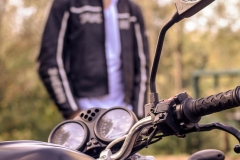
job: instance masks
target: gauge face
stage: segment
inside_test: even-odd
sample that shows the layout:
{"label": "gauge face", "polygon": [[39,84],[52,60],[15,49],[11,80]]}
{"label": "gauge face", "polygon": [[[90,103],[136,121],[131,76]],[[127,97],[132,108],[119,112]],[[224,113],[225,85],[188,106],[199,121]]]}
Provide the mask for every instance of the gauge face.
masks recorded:
{"label": "gauge face", "polygon": [[51,136],[51,138],[50,142],[56,144],[62,145],[70,149],[71,149],[75,150],[79,148],[85,139],[86,135],[85,134],[84,128],[78,123],[74,122],[67,122],[69,123],[64,123],[61,125],[55,130]]}
{"label": "gauge face", "polygon": [[107,112],[101,117],[96,125],[96,128],[97,136],[104,139],[111,140],[118,138],[124,135],[128,132],[132,125],[134,120],[130,114],[126,110],[120,109],[114,109]]}

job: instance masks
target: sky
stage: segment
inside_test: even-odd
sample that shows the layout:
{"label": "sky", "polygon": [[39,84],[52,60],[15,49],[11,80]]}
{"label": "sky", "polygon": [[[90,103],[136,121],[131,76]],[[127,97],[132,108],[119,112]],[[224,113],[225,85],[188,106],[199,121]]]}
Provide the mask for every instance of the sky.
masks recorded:
{"label": "sky", "polygon": [[[9,0],[8,2],[8,6],[16,6],[17,8],[16,16],[15,17],[13,21],[16,24],[11,25],[15,27],[12,28],[13,31],[17,32],[21,29],[20,28],[15,26],[22,26],[20,25],[23,21],[23,19],[31,15],[36,12],[36,8],[32,7],[24,7],[22,0]],[[6,9],[8,10],[11,8],[9,7]]]}
{"label": "sky", "polygon": [[13,5],[18,7],[18,10],[17,15],[19,15],[19,17],[24,17],[29,16],[35,12],[37,10],[33,7],[24,7],[22,0],[10,0],[8,1],[9,5]]}
{"label": "sky", "polygon": [[[204,30],[206,25],[209,19],[214,17],[216,25],[213,27],[212,28],[212,32],[216,32],[218,28],[220,28],[228,26],[230,24],[233,31],[235,31],[239,29],[240,27],[240,22],[238,22],[239,12],[237,7],[236,6],[239,1],[235,1],[217,0],[211,4],[198,13],[196,14],[199,16],[195,17],[196,16],[190,17],[187,21],[186,26],[185,26],[187,30],[191,31],[196,29],[205,31]],[[226,7],[224,17],[218,17],[215,13],[217,3],[221,2],[225,3]],[[233,24],[232,20],[236,20]]]}

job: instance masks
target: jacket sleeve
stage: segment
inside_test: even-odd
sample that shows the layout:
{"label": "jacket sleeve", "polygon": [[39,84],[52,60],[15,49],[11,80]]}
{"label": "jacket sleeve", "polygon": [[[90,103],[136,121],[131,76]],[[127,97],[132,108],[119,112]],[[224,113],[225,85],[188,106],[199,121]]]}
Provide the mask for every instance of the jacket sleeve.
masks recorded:
{"label": "jacket sleeve", "polygon": [[62,114],[64,118],[67,118],[76,111],[78,110],[78,107],[73,96],[69,81],[67,75],[66,68],[64,65],[65,60],[64,58],[64,50],[66,46],[66,37],[65,35],[67,30],[69,14],[68,9],[69,3],[68,5],[68,0],[54,0],[50,10],[46,24],[43,32],[41,45],[40,48],[40,52],[37,60],[38,64],[38,72],[41,79],[52,99],[53,99],[59,110]]}
{"label": "jacket sleeve", "polygon": [[134,103],[133,101],[134,107],[134,112],[138,114],[136,115],[140,118],[144,116],[144,106],[147,102],[148,79],[149,77],[149,47],[148,40],[145,27],[144,20],[141,10],[138,5],[134,5],[134,13],[136,17],[136,21],[134,25],[135,35],[135,64],[134,68],[135,72],[134,79],[135,79],[134,92]]}

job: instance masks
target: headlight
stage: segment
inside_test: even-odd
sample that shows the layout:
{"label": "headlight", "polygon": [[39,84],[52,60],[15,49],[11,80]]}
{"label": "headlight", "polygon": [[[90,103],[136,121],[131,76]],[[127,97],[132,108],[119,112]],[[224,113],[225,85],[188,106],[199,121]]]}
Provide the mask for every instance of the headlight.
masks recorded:
{"label": "headlight", "polygon": [[85,125],[81,122],[76,121],[72,120],[68,120],[70,121],[65,121],[61,123],[53,129],[49,137],[48,142],[51,143],[62,145],[70,149],[77,150],[81,148],[85,142],[87,137],[87,129]]}

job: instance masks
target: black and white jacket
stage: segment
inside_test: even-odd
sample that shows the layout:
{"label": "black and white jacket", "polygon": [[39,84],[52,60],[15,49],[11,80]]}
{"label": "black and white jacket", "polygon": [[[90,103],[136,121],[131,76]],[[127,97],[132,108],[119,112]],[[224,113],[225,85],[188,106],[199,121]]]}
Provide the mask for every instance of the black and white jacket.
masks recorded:
{"label": "black and white jacket", "polygon": [[[37,60],[39,64],[38,70],[40,77],[52,98],[65,118],[81,107],[75,102],[76,98],[83,97],[90,97],[104,95],[108,94],[108,85],[107,66],[105,52],[105,39],[103,5],[101,0],[54,0],[46,24],[43,34],[40,52]],[[149,60],[148,41],[145,32],[143,17],[140,8],[130,0],[118,0],[118,17],[121,41],[121,54],[123,75],[125,90],[125,101],[133,106],[133,110],[139,117],[143,117],[143,107],[146,102],[147,85],[147,81],[149,70]]]}

